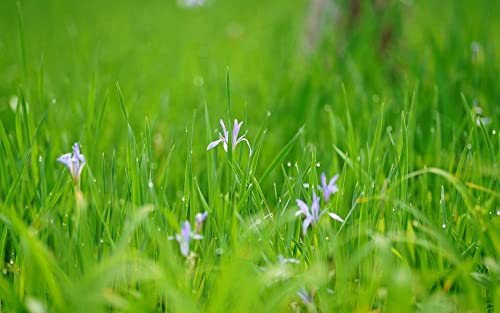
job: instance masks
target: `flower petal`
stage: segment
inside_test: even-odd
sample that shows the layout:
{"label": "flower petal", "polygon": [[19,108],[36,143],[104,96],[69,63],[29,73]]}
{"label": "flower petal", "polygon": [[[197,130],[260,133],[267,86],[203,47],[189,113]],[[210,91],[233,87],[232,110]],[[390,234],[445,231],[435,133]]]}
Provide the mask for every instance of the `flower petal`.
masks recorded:
{"label": "flower petal", "polygon": [[236,146],[239,132],[243,122],[238,123],[237,119],[234,119],[233,129],[232,136],[233,147]]}
{"label": "flower petal", "polygon": [[[333,176],[330,180],[328,185],[330,186],[334,186],[339,177],[339,175],[337,174]],[[326,180],[325,181],[326,183]]]}
{"label": "flower petal", "polygon": [[224,136],[227,140],[228,138],[228,133],[224,123],[222,119],[220,119],[220,124],[223,131]]}
{"label": "flower petal", "polygon": [[296,199],[297,204],[299,207],[299,211],[297,211],[296,215],[304,214],[304,215],[308,216],[310,215],[308,206],[307,205],[305,202],[299,199]]}
{"label": "flower petal", "polygon": [[208,144],[210,145],[207,146],[207,150],[213,149],[214,148],[222,142],[224,141],[221,139],[217,139],[219,140],[216,140]]}
{"label": "flower petal", "polygon": [[303,234],[305,235],[307,233],[307,229],[308,229],[310,225],[313,220],[314,219],[310,216],[308,216],[305,220],[304,218],[303,225]]}
{"label": "flower petal", "polygon": [[313,201],[311,205],[311,213],[315,220],[316,221],[320,218],[319,214],[320,207],[319,203],[320,199],[313,190]]}
{"label": "flower petal", "polygon": [[236,143],[237,145],[239,142],[243,142],[242,141],[246,143],[249,149],[250,153],[250,155],[252,154],[252,150],[248,140],[242,136],[242,137],[239,138]]}
{"label": "flower petal", "polygon": [[65,165],[69,168],[72,166],[72,160],[71,153],[67,153],[57,158],[57,161]]}
{"label": "flower petal", "polygon": [[338,215],[334,213],[329,213],[328,215],[333,219],[338,221],[342,223],[344,223],[344,219],[343,219]]}
{"label": "flower petal", "polygon": [[327,175],[323,172],[321,175],[321,185],[323,188],[323,189],[327,187],[326,176]]}
{"label": "flower petal", "polygon": [[187,221],[186,220],[181,230],[181,233],[185,241],[189,242],[189,241],[191,234],[191,227],[189,222]]}

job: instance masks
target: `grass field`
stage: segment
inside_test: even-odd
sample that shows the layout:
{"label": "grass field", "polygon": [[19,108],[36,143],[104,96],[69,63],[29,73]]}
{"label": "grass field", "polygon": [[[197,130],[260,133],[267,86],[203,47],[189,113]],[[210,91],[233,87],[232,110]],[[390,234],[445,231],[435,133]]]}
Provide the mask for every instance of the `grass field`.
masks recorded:
{"label": "grass field", "polygon": [[[500,2],[481,0],[363,1],[269,0],[239,1],[209,0],[201,7],[180,6],[175,0],[115,1],[2,0],[0,10],[0,312],[424,312],[500,312],[500,78]],[[224,143],[206,150],[220,135],[229,143],[225,152]],[[327,182],[338,173],[338,180],[324,187],[321,176],[324,172]],[[236,137],[233,120],[244,121]],[[72,152],[73,143],[79,143],[83,156]],[[231,144],[243,134],[248,143]],[[224,120],[227,136],[221,129],[219,120]]]}

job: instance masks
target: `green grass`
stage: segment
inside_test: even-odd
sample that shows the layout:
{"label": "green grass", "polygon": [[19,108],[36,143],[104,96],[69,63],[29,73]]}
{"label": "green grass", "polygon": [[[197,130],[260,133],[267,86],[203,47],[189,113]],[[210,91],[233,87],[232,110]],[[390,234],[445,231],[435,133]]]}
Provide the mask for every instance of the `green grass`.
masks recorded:
{"label": "green grass", "polygon": [[[498,162],[500,155],[500,43],[498,39],[500,5],[493,1],[391,1],[383,11],[364,1],[357,22],[348,23],[348,1],[337,1],[339,19],[324,18],[316,49],[304,49],[308,29],[309,1],[213,1],[200,9],[180,9],[174,1],[63,1],[5,0],[0,3],[0,312],[500,312],[500,173]],[[303,236],[296,198],[311,203],[312,191],[303,185],[317,186],[322,171],[330,177],[339,172],[339,192],[321,206],[344,217],[344,224],[324,217]],[[208,143],[218,138],[219,118],[227,123],[235,118],[242,121],[253,151],[251,155],[244,143],[225,154],[222,147],[206,152]],[[203,239],[191,242],[191,256],[184,258],[174,237],[186,219],[194,225],[196,212],[209,212],[202,230]],[[55,160],[78,141],[87,160],[79,187],[74,187],[69,171]],[[314,296],[310,304],[304,304],[296,292],[304,289]],[[387,28],[392,39],[386,48],[379,48]],[[490,122],[477,124],[478,106]],[[280,265],[280,256],[299,261]]]}

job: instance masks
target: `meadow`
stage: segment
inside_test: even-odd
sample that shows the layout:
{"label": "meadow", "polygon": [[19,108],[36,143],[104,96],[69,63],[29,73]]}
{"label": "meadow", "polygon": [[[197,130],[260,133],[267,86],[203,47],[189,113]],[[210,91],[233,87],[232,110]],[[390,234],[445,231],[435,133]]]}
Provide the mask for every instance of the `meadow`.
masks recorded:
{"label": "meadow", "polygon": [[500,2],[483,0],[401,1],[256,0],[252,1],[196,0],[107,1],[1,0],[0,13],[0,312],[362,312],[371,313],[394,312],[500,312],[500,123],[500,18]]}

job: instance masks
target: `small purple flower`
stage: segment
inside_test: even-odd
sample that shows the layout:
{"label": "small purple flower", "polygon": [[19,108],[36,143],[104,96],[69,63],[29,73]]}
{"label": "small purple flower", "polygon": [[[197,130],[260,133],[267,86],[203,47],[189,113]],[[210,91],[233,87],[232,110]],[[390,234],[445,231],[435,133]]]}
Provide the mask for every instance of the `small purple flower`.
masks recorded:
{"label": "small purple flower", "polygon": [[313,303],[314,299],[314,293],[307,291],[308,290],[304,287],[299,291],[298,290],[297,294],[301,299],[304,305],[309,305]]}
{"label": "small purple flower", "polygon": [[72,147],[74,153],[67,153],[59,157],[57,161],[67,166],[70,171],[72,177],[74,182],[78,182],[82,171],[86,163],[85,157],[80,151],[80,147],[78,143],[75,143]]}
{"label": "small purple flower", "polygon": [[325,173],[322,173],[321,178],[321,186],[317,187],[323,192],[324,201],[328,201],[330,197],[330,195],[337,193],[339,190],[337,184],[336,186],[336,182],[338,179],[339,175],[337,175],[333,176],[327,184],[327,181]]}
{"label": "small purple flower", "polygon": [[189,222],[187,221],[186,221],[181,229],[181,233],[175,236],[180,246],[180,248],[181,254],[187,257],[189,254],[189,248],[191,236],[191,227]]}
{"label": "small purple flower", "polygon": [[[223,133],[219,133],[219,139],[212,142],[207,146],[207,150],[213,149],[221,143],[223,144],[223,149],[227,152],[229,141],[229,134],[222,119],[220,119],[220,123]],[[245,142],[248,146],[250,150],[250,155],[252,152],[250,145],[248,141],[245,137],[246,133],[239,137],[238,137],[241,126],[243,122],[238,122],[235,118],[232,134],[232,149],[234,150],[237,145],[241,142]]]}
{"label": "small purple flower", "polygon": [[[307,232],[307,230],[311,224],[314,225],[316,224],[324,213],[326,213],[326,209],[320,212],[320,199],[313,190],[313,200],[310,209],[305,202],[299,199],[296,200],[299,208],[295,215],[297,216],[302,214],[306,217],[303,222],[303,234],[305,235]],[[342,218],[336,214],[332,213],[327,214],[332,218],[342,223],[345,221]]]}
{"label": "small purple flower", "polygon": [[195,216],[196,225],[195,229],[195,233],[200,234],[201,232],[202,227],[203,223],[206,219],[208,214],[208,212],[204,211],[206,212],[201,213],[197,213]]}
{"label": "small purple flower", "polygon": [[[181,253],[183,256],[188,257],[190,250],[190,243],[191,239],[196,240],[200,240],[204,238],[200,233],[201,229],[201,225],[206,218],[208,213],[204,212],[205,213],[198,213],[196,216],[196,229],[194,233],[191,230],[191,226],[189,221],[185,221],[181,228],[180,234],[176,234],[175,237],[179,244]],[[169,238],[172,239],[174,238]]]}

